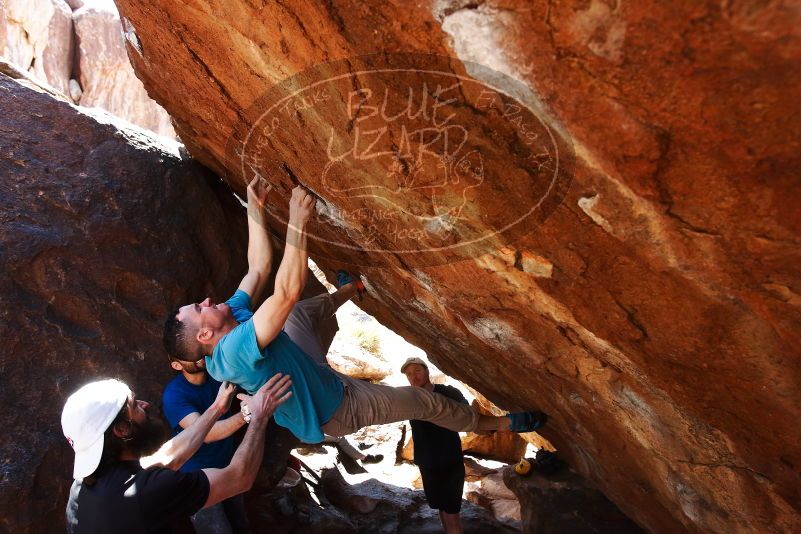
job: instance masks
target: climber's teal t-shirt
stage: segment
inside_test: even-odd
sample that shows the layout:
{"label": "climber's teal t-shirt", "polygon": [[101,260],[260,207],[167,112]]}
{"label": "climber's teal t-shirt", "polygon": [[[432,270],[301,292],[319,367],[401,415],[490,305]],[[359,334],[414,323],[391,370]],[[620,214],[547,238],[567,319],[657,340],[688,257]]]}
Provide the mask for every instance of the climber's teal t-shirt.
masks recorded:
{"label": "climber's teal t-shirt", "polygon": [[238,290],[227,302],[235,319],[240,323],[219,341],[210,357],[205,358],[207,372],[217,381],[230,381],[240,386],[250,394],[254,394],[266,381],[279,372],[292,378],[292,396],[276,409],[274,416],[277,423],[291,431],[297,438],[307,443],[319,443],[325,439],[320,427],[330,419],[342,402],[344,390],[342,382],[329,367],[317,364],[294,343],[284,331],[280,332],[276,338],[263,349],[259,350],[252,318],[253,314],[250,308],[250,299],[246,292]]}

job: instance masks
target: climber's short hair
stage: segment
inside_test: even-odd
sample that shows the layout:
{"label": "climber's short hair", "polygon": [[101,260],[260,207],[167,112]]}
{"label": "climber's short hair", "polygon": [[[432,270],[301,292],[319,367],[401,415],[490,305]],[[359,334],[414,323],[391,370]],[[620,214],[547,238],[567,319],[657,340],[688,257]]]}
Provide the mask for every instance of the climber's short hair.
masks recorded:
{"label": "climber's short hair", "polygon": [[196,340],[189,333],[186,324],[177,318],[180,308],[177,308],[168,315],[164,324],[163,341],[164,347],[171,361],[176,360],[195,362],[201,359],[203,355]]}

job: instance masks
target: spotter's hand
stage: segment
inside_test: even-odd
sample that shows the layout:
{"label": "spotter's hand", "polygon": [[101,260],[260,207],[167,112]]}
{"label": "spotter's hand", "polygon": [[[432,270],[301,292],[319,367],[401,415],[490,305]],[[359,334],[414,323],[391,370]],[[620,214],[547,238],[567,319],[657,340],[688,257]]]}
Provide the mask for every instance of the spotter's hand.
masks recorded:
{"label": "spotter's hand", "polygon": [[236,390],[236,386],[228,381],[224,381],[220,386],[215,401],[217,407],[221,414],[227,413],[230,408],[231,403],[233,399],[233,394]]}
{"label": "spotter's hand", "polygon": [[255,395],[251,396],[242,393],[237,395],[242,404],[241,410],[245,421],[249,423],[252,419],[259,420],[266,420],[273,415],[275,409],[288,399],[293,394],[289,389],[292,384],[290,376],[278,373],[271,378],[259,389]]}

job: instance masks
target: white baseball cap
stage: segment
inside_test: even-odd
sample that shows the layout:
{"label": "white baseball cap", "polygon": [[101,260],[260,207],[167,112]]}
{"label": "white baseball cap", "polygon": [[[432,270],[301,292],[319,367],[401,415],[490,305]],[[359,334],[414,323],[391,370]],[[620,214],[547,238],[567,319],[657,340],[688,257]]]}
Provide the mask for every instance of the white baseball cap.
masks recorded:
{"label": "white baseball cap", "polygon": [[99,465],[103,450],[105,432],[120,412],[131,393],[130,388],[122,382],[114,379],[107,379],[86,384],[68,398],[62,412],[61,422],[63,433],[75,452],[75,459],[73,475],[75,479],[81,479],[93,473]]}
{"label": "white baseball cap", "polygon": [[421,358],[415,357],[410,357],[405,361],[401,367],[401,372],[403,373],[408,365],[417,364],[422,366],[428,369],[428,365]]}

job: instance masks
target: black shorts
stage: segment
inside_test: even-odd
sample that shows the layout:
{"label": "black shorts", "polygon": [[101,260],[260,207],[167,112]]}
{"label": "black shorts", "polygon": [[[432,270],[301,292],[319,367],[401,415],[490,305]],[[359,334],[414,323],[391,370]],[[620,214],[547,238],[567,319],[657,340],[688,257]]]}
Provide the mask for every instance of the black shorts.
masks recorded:
{"label": "black shorts", "polygon": [[451,467],[434,469],[419,467],[427,502],[432,509],[438,509],[446,513],[455,514],[460,513],[465,475],[464,464],[460,462]]}

